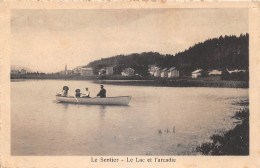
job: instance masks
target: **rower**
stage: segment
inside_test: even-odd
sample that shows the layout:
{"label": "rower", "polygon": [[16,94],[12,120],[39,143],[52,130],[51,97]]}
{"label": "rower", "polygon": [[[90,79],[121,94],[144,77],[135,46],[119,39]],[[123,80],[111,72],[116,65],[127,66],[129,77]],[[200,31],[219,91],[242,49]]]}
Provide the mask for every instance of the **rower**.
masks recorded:
{"label": "rower", "polygon": [[90,96],[90,92],[87,87],[86,89],[85,87],[85,93],[83,94],[82,95],[83,98],[89,98]]}
{"label": "rower", "polygon": [[101,89],[97,96],[97,97],[104,98],[106,97],[106,90],[105,90],[103,85],[99,86],[101,87]]}

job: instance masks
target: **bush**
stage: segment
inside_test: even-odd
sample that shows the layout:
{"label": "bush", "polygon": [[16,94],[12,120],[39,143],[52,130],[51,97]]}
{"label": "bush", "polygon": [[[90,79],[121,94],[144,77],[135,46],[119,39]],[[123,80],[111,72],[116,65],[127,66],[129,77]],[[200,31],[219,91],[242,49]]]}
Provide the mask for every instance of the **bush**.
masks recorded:
{"label": "bush", "polygon": [[243,109],[235,114],[234,118],[241,120],[241,124],[239,124],[233,129],[228,131],[222,135],[214,135],[210,137],[211,141],[212,142],[204,143],[196,148],[197,151],[202,153],[204,155],[249,155],[249,110],[247,109]]}

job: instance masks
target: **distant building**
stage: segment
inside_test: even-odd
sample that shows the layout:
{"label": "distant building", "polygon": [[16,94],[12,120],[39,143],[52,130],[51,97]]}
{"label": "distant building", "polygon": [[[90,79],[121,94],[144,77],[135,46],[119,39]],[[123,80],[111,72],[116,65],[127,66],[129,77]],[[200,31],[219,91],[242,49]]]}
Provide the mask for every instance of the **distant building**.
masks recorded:
{"label": "distant building", "polygon": [[168,72],[168,78],[176,78],[174,77],[178,78],[179,76],[179,70],[176,69],[176,67],[173,67],[169,69]]}
{"label": "distant building", "polygon": [[74,71],[73,70],[69,70],[67,69],[67,65],[66,63],[64,71],[60,71],[59,74],[64,75],[70,75],[74,73]]}
{"label": "distant building", "polygon": [[74,71],[72,70],[67,70],[67,75],[70,75],[74,73]]}
{"label": "distant building", "polygon": [[201,76],[202,74],[202,69],[198,69],[194,71],[193,71],[191,76],[193,77],[191,78],[197,78]]}
{"label": "distant building", "polygon": [[247,71],[242,69],[238,70],[240,69],[236,69],[234,70],[227,70],[230,74],[234,73],[245,72]]}
{"label": "distant building", "polygon": [[66,76],[68,74],[67,69],[67,63],[65,66],[65,72],[64,72]]}
{"label": "distant building", "polygon": [[161,69],[158,67],[156,67],[156,68],[153,75],[155,77],[160,77],[161,75]]}
{"label": "distant building", "polygon": [[167,68],[165,68],[161,70],[161,77],[164,78],[166,77],[167,79],[168,75],[168,71]]}
{"label": "distant building", "polygon": [[70,75],[74,73],[74,71],[72,70],[68,70],[64,71],[60,71],[59,74],[64,75]]}
{"label": "distant building", "polygon": [[20,71],[18,70],[11,70],[11,74],[20,74]]}
{"label": "distant building", "polygon": [[26,74],[28,72],[24,69],[21,69],[20,74]]}
{"label": "distant building", "polygon": [[222,71],[216,70],[212,70],[210,71],[209,71],[208,75],[221,75],[222,73]]}
{"label": "distant building", "polygon": [[81,68],[81,73],[80,71],[81,76],[92,76],[93,74],[93,69],[91,68]]}
{"label": "distant building", "polygon": [[130,68],[125,68],[121,73],[122,76],[133,76],[135,71],[134,69]]}
{"label": "distant building", "polygon": [[162,76],[161,75],[161,71],[160,67],[159,67],[155,65],[149,65],[148,72],[151,76],[158,77]]}
{"label": "distant building", "polygon": [[76,74],[80,74],[81,72],[81,70],[82,66],[79,66],[77,67],[72,70],[73,72],[71,73]]}
{"label": "distant building", "polygon": [[107,67],[106,70],[106,75],[113,75],[114,71],[113,69],[115,68],[111,67]]}
{"label": "distant building", "polygon": [[152,65],[147,66],[150,67],[148,69],[148,73],[152,76],[154,76],[154,74],[156,66]]}

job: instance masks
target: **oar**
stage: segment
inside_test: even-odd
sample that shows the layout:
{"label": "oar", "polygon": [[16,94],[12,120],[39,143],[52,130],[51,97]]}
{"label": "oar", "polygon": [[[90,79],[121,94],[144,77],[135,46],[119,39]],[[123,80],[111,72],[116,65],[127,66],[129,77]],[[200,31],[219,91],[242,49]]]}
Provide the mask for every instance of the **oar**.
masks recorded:
{"label": "oar", "polygon": [[74,97],[78,103],[79,104],[80,104],[77,98],[76,97],[75,95]]}

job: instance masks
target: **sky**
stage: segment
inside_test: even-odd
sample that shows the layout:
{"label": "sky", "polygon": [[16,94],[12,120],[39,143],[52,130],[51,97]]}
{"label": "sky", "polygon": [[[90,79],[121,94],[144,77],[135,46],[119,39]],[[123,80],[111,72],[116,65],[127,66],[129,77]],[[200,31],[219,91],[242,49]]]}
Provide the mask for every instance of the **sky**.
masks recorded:
{"label": "sky", "polygon": [[205,41],[205,39],[228,35],[238,35],[248,33],[248,13],[247,9],[235,9],[227,8],[225,9],[72,9],[51,9],[47,10],[37,9],[13,9],[11,15],[11,48],[12,46],[11,61],[11,65],[22,65],[34,71],[49,73],[63,70],[67,63],[68,69],[72,69],[78,66],[85,65],[92,61],[103,58],[123,54],[139,53],[152,51],[164,54],[173,54],[183,51],[196,43]]}

